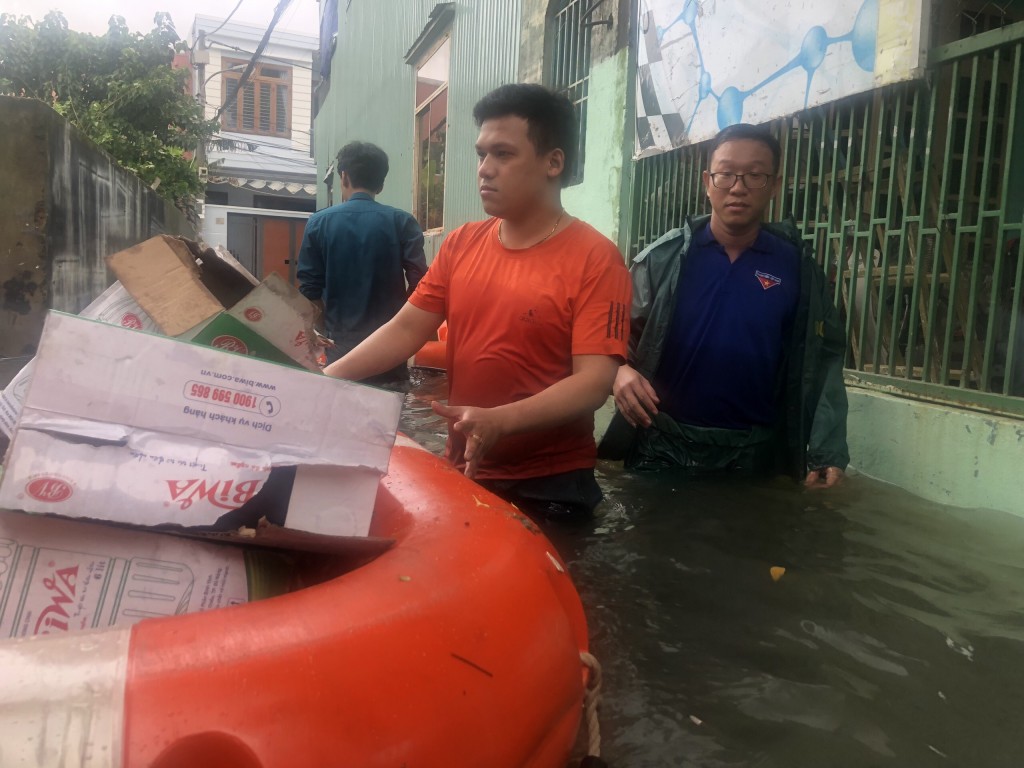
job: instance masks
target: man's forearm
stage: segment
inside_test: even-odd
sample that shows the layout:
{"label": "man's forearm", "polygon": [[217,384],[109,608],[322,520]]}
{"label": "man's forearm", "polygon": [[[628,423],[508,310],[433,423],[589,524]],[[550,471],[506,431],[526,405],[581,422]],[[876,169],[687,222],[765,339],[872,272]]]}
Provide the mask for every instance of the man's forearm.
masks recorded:
{"label": "man's forearm", "polygon": [[528,398],[497,407],[493,410],[499,414],[506,434],[514,434],[555,428],[592,414],[606,402],[610,394],[618,364],[617,360],[603,356],[588,356],[592,359],[565,379]]}
{"label": "man's forearm", "polygon": [[405,353],[402,347],[391,342],[384,326],[340,359],[324,368],[324,374],[336,378],[359,381],[392,369],[411,356],[415,351]]}
{"label": "man's forearm", "polygon": [[426,312],[407,303],[392,320],[380,328],[346,355],[323,370],[325,374],[334,377],[358,381],[390,370],[409,358],[418,351],[437,329],[443,319],[442,315]]}

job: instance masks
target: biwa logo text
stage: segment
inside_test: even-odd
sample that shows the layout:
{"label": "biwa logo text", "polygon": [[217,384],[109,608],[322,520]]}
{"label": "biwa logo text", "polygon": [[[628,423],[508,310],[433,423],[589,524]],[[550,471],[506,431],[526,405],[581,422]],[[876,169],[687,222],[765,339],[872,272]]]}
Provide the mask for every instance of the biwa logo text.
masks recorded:
{"label": "biwa logo text", "polygon": [[66,607],[73,602],[77,592],[77,585],[79,566],[75,566],[56,569],[51,577],[42,579],[42,583],[50,600],[50,604],[40,612],[35,625],[34,634],[49,634],[54,631],[67,632],[70,615]]}
{"label": "biwa logo text", "polygon": [[259,322],[263,317],[263,311],[256,307],[250,307],[245,309],[244,314],[245,318],[251,322]]}
{"label": "biwa logo text", "polygon": [[67,500],[72,496],[73,490],[70,484],[64,480],[56,477],[43,476],[34,478],[28,482],[25,488],[25,492],[34,499],[47,503],[59,503]]}
{"label": "biwa logo text", "polygon": [[216,507],[227,510],[236,509],[251,499],[261,487],[261,480],[247,480],[239,482],[228,480],[211,481],[203,479],[190,479],[188,480],[167,480],[172,504],[177,504],[181,510],[189,509],[195,501],[205,501]]}
{"label": "biwa logo text", "polygon": [[221,335],[214,338],[211,343],[212,347],[247,355],[249,351],[246,344],[242,340],[230,335]]}

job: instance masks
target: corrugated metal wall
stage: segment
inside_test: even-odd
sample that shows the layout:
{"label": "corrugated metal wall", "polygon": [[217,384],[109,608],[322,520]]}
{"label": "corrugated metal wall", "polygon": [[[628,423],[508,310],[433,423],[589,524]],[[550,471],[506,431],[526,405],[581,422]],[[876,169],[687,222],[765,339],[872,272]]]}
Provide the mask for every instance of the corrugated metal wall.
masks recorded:
{"label": "corrugated metal wall", "polygon": [[[350,140],[365,140],[378,144],[389,154],[391,171],[379,201],[412,211],[414,168],[414,68],[405,62],[405,55],[424,28],[434,7],[441,4],[434,0],[323,0],[340,3],[337,48],[333,58],[330,91],[315,121],[315,152],[318,170],[318,207],[325,207],[327,199],[323,178],[337,150]],[[476,0],[456,3],[451,30],[451,60],[444,210],[444,231],[484,216],[477,193],[475,142],[477,131],[472,119],[472,107],[479,98],[498,85],[517,81],[521,0]]]}

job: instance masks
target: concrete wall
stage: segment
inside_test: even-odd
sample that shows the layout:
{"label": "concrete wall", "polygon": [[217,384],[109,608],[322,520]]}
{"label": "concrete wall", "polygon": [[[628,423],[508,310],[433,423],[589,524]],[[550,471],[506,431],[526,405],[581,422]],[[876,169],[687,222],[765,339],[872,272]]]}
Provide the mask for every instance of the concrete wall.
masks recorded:
{"label": "concrete wall", "polygon": [[48,309],[78,312],[111,283],[103,257],[159,233],[196,235],[182,214],[81,135],[43,102],[0,96],[0,358],[33,353]]}
{"label": "concrete wall", "polygon": [[848,386],[850,405],[848,425],[851,462],[857,470],[869,476],[891,483],[929,500],[963,508],[984,508],[1006,511],[1024,518],[1024,421],[932,404]]}

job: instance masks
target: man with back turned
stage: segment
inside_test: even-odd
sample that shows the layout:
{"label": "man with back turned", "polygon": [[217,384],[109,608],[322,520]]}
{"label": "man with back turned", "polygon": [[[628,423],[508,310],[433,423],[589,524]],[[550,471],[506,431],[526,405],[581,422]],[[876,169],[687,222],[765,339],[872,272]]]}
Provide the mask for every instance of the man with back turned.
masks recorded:
{"label": "man with back turned", "polygon": [[[374,197],[381,192],[389,167],[387,155],[377,145],[361,142],[350,142],[337,154],[337,169],[340,179],[342,203],[316,213],[308,219],[299,256],[297,273],[301,292],[321,309],[326,334],[335,344],[327,350],[328,362],[333,362],[351,350],[395,315],[426,272],[422,229],[409,213],[377,202]],[[404,359],[375,378],[373,383],[385,383],[408,378],[407,368]]]}

